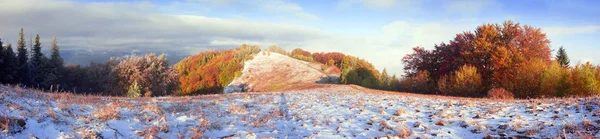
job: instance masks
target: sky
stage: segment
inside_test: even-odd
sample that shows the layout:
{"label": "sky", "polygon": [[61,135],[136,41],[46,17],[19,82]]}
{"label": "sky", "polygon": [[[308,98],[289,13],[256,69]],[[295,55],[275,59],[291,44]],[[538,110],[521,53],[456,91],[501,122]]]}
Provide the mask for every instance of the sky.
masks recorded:
{"label": "sky", "polygon": [[[43,49],[48,50],[52,36],[56,36],[64,53],[103,53],[103,56],[84,55],[65,58],[67,62],[81,60],[89,61],[114,56],[125,55],[136,52],[153,52],[182,57],[195,54],[205,50],[221,50],[233,48],[245,44],[260,45],[263,49],[275,44],[289,51],[297,47],[312,52],[342,52],[368,60],[379,70],[386,68],[389,73],[400,75],[404,73],[401,60],[403,56],[412,52],[412,48],[416,46],[431,48],[436,44],[450,41],[457,33],[472,31],[479,25],[487,23],[500,23],[509,20],[541,28],[550,40],[552,50],[564,46],[573,63],[584,63],[588,61],[594,64],[600,64],[600,39],[600,9],[596,8],[600,3],[596,0],[583,1],[573,0],[389,0],[228,0],[140,1],[86,0],[77,1],[55,0],[0,0],[0,38],[6,43],[16,44],[19,28],[24,28],[27,36],[41,35]],[[175,63],[178,59],[174,58],[171,63]]]}

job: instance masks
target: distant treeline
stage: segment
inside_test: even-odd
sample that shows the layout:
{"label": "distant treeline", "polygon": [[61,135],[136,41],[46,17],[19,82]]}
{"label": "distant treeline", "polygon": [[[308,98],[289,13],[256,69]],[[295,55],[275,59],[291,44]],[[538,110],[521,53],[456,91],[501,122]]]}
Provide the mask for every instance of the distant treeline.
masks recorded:
{"label": "distant treeline", "polygon": [[[73,65],[69,64],[65,66],[60,54],[56,38],[55,36],[51,45],[51,53],[49,58],[44,55],[41,51],[40,37],[37,34],[30,51],[27,48],[23,29],[21,29],[17,46],[17,53],[13,52],[12,43],[0,48],[0,83],[9,84],[18,84],[22,86],[52,91],[60,91],[78,93],[89,93],[101,95],[128,96],[159,96],[172,94],[178,90],[178,77],[177,72],[171,69],[164,54],[159,56],[153,54],[149,54],[144,56],[134,56],[123,59],[112,58],[108,61],[104,63],[92,63],[88,66]],[[0,46],[3,46],[1,40]]]}

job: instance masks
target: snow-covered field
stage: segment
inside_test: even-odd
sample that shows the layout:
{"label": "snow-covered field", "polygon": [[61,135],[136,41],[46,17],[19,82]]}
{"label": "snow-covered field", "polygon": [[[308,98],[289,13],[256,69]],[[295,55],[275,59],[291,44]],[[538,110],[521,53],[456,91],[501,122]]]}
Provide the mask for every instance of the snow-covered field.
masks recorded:
{"label": "snow-covered field", "polygon": [[523,137],[544,138],[591,138],[598,137],[600,111],[598,105],[600,101],[597,97],[573,99],[550,99],[507,101],[416,95],[401,93],[377,92],[352,86],[340,85],[326,88],[288,92],[230,94],[187,97],[169,97],[130,99],[118,97],[102,97],[44,93],[12,87],[0,86],[0,130],[3,130],[0,138],[91,138],[95,137],[112,138],[296,138],[371,138],[375,137],[444,138]]}

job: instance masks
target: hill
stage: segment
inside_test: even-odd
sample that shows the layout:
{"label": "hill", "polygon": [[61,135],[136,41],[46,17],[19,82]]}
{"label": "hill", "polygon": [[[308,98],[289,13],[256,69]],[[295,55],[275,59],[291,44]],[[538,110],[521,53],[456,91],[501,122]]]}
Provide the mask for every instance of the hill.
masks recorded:
{"label": "hill", "polygon": [[400,137],[415,138],[498,138],[502,137],[527,138],[589,138],[598,137],[600,108],[598,107],[599,97],[552,99],[513,100],[501,100],[479,99],[403,93],[372,90],[353,85],[322,85],[318,88],[281,92],[257,92],[177,97],[134,98],[87,96],[62,93],[48,93],[9,86],[0,86],[0,138],[191,138],[362,138],[385,137],[396,138]]}
{"label": "hill", "polygon": [[255,55],[253,59],[245,62],[242,75],[234,79],[224,90],[225,93],[249,91],[256,92],[269,91],[273,91],[284,88],[303,84],[326,83],[338,83],[340,71],[336,66],[327,66],[323,64],[315,62],[307,62],[292,58],[282,54],[263,51],[262,53]]}

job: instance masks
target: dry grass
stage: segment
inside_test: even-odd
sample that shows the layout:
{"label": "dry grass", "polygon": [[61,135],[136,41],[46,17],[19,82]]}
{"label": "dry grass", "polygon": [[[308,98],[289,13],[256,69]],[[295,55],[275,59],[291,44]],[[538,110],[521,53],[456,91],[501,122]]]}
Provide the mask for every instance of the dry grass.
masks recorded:
{"label": "dry grass", "polygon": [[89,139],[103,139],[102,135],[96,131],[88,128],[83,128],[85,129],[80,129],[78,132],[78,134],[82,137],[80,138]]}
{"label": "dry grass", "polygon": [[400,116],[404,114],[407,114],[409,112],[407,110],[403,108],[399,108],[396,112],[396,113],[393,114],[396,116]]}
{"label": "dry grass", "polygon": [[191,134],[190,139],[200,139],[204,138],[204,134],[203,130],[202,130],[199,128],[191,128],[190,130]]}
{"label": "dry grass", "polygon": [[2,131],[9,131],[10,129],[10,125],[11,119],[10,119],[6,117],[1,117],[0,115],[0,129],[2,129]]}
{"label": "dry grass", "polygon": [[412,135],[412,131],[410,130],[411,129],[403,125],[398,125],[396,128],[396,136],[402,138],[406,138]]}
{"label": "dry grass", "polygon": [[93,117],[104,121],[109,120],[115,120],[119,118],[120,116],[120,111],[113,105],[109,106],[102,107],[93,112]]}
{"label": "dry grass", "polygon": [[576,133],[577,129],[578,130],[577,126],[571,123],[572,122],[568,122],[564,124],[562,130],[567,133],[572,133],[570,134]]}
{"label": "dry grass", "polygon": [[510,92],[502,88],[494,88],[490,90],[489,89],[487,96],[488,94],[488,98],[495,99],[514,99],[514,95]]}
{"label": "dry grass", "polygon": [[248,112],[244,107],[236,106],[230,106],[227,111],[227,112],[235,114],[243,114]]}
{"label": "dry grass", "polygon": [[159,131],[160,131],[158,127],[154,126],[152,126],[147,129],[143,131],[137,131],[136,133],[140,136],[144,137],[146,139],[152,139],[161,138],[158,135]]}
{"label": "dry grass", "polygon": [[58,117],[55,113],[52,108],[48,108],[48,113],[47,111],[48,116],[54,119],[54,120],[58,120]]}
{"label": "dry grass", "polygon": [[154,112],[154,113],[159,115],[163,115],[163,110],[156,104],[152,104],[148,105],[144,105],[146,106],[142,107],[142,111],[150,111]]}
{"label": "dry grass", "polygon": [[534,136],[540,132],[540,131],[539,127],[535,126],[533,126],[525,130],[525,134],[530,136]]}
{"label": "dry grass", "polygon": [[384,131],[386,129],[393,130],[393,126],[392,128],[385,120],[381,120],[380,123],[380,127],[381,125],[380,131]]}
{"label": "dry grass", "polygon": [[438,119],[435,123],[435,125],[442,126],[449,124],[445,121],[441,119]]}

